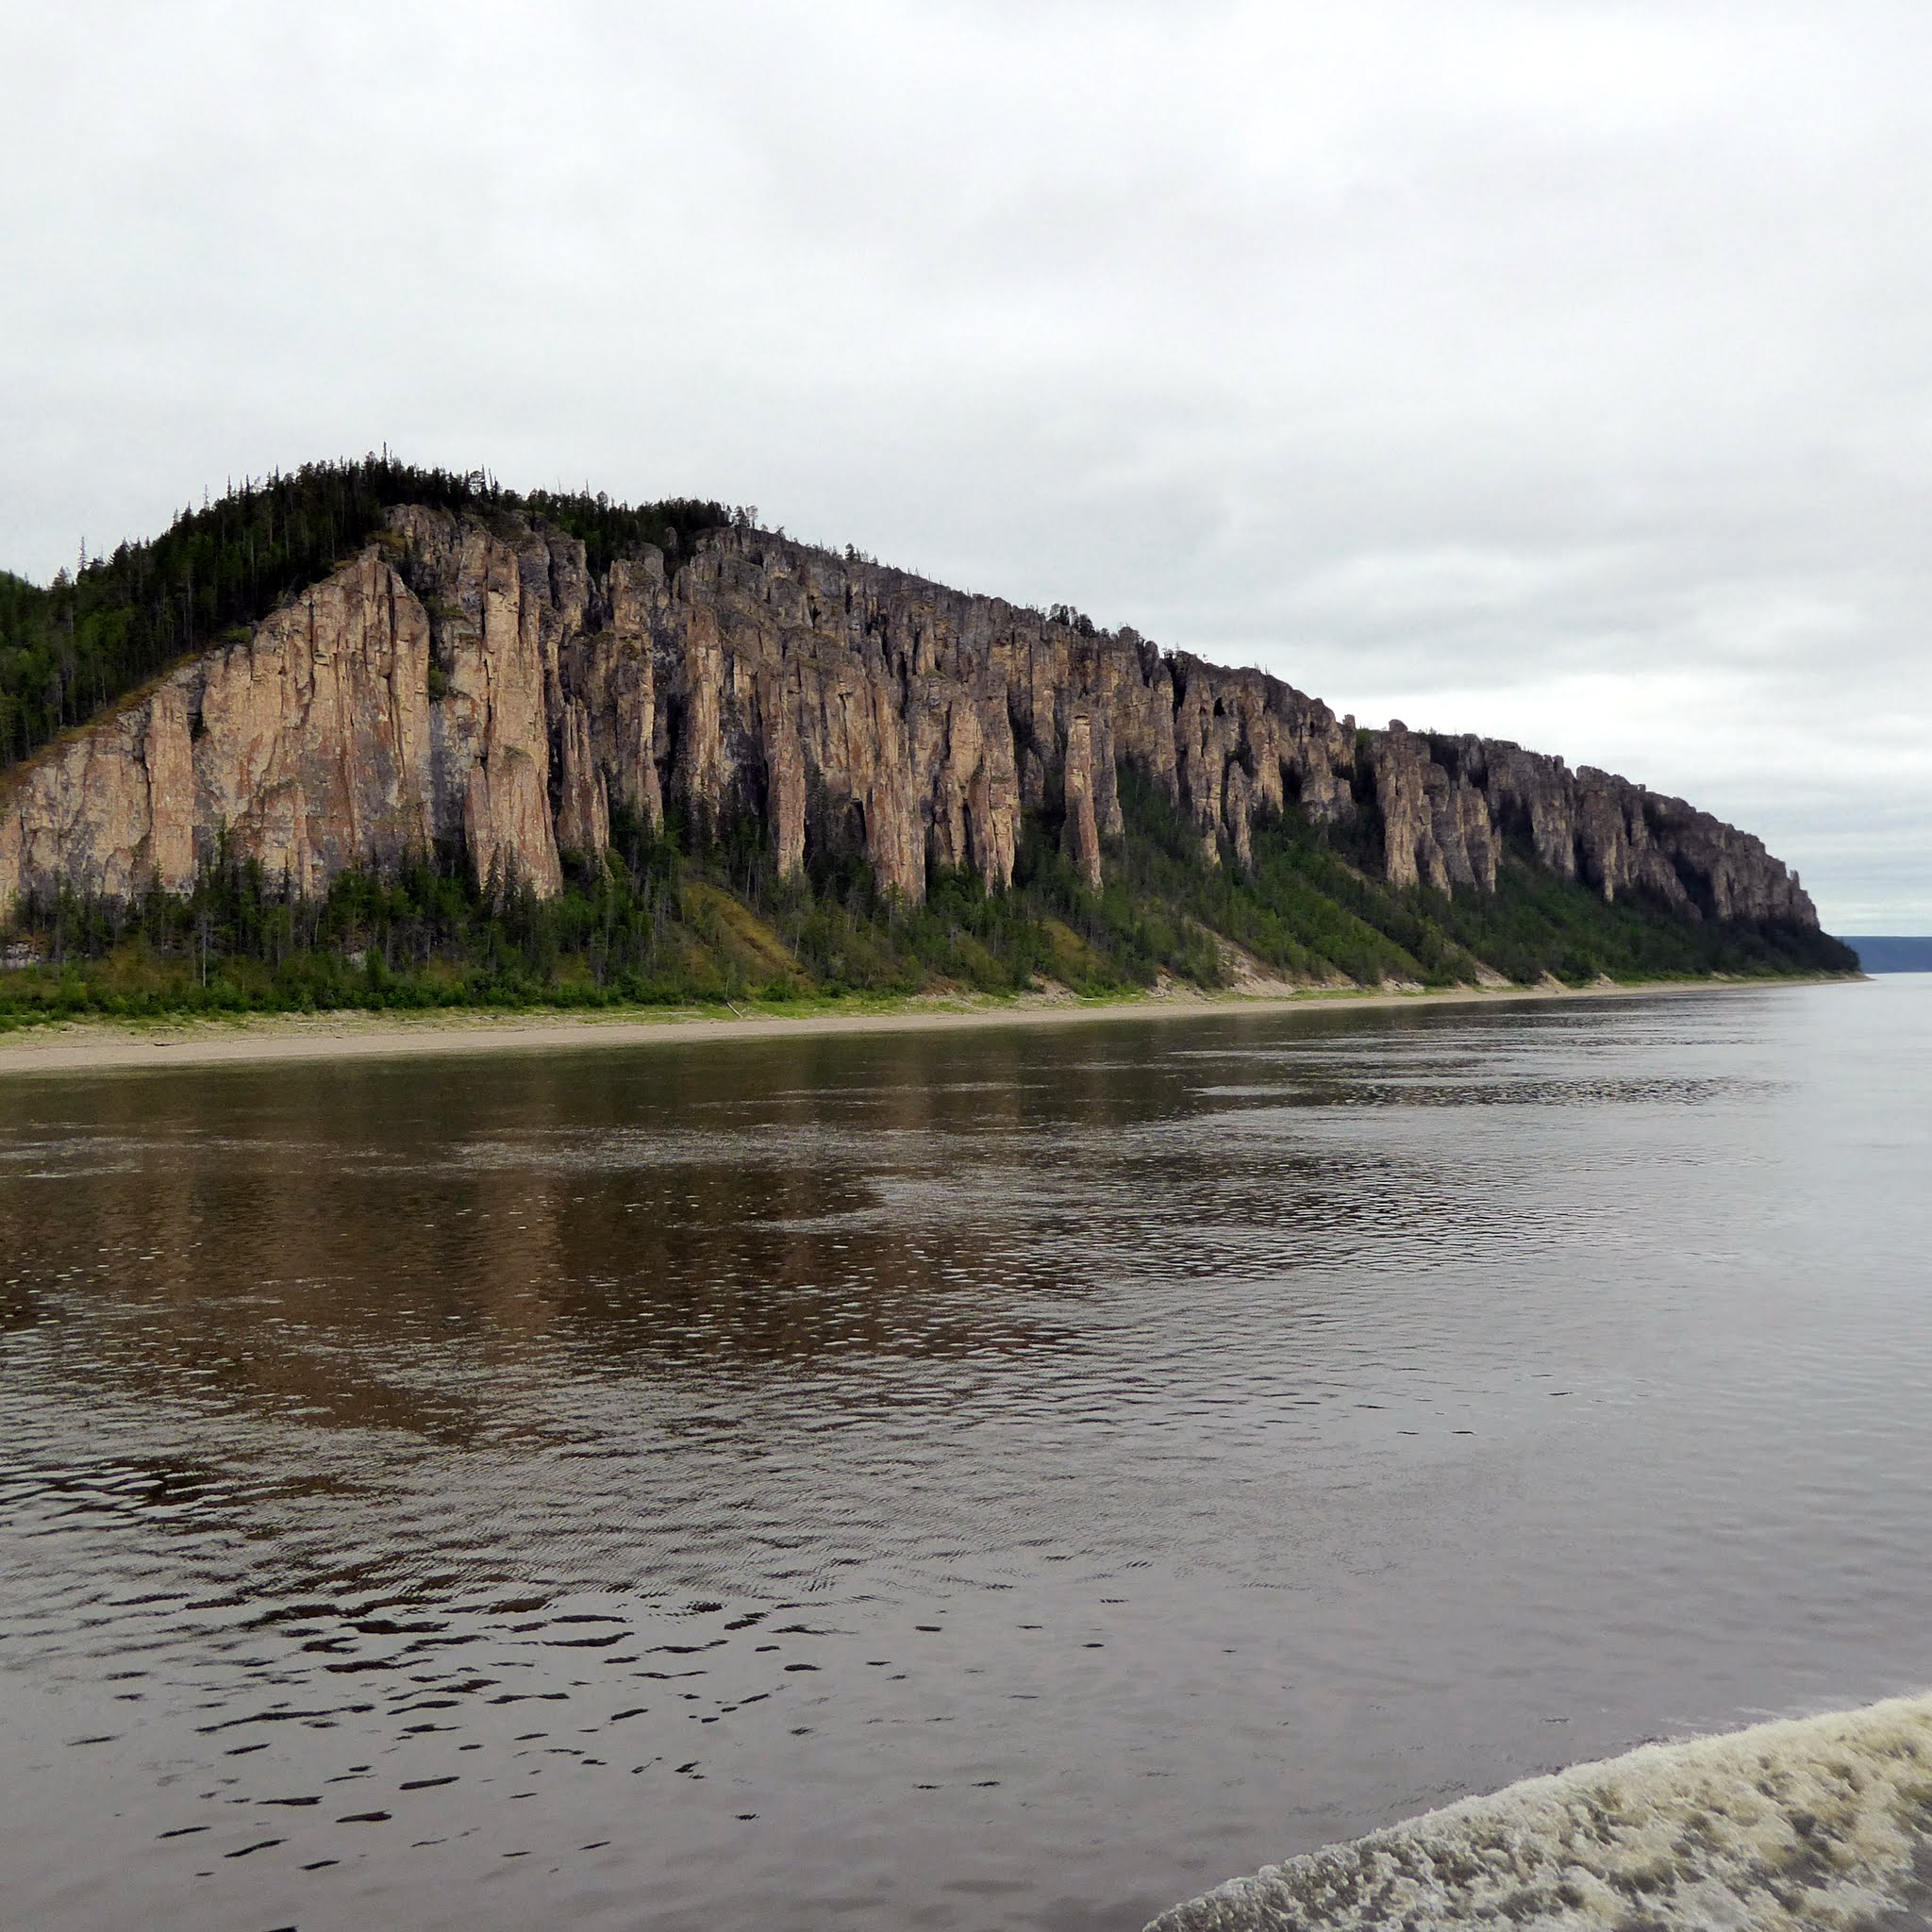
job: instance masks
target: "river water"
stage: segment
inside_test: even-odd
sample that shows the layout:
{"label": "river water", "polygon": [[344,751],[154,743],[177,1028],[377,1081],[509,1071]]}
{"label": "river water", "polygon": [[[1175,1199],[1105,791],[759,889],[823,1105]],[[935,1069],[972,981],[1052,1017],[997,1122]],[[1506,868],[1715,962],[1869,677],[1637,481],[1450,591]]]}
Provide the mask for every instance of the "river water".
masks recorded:
{"label": "river water", "polygon": [[0,1082],[0,1921],[38,1928],[818,1928],[1124,1932],[1214,1882],[1511,1781],[1661,1738],[1878,1699],[1932,1682],[1932,977],[1533,1005],[1278,1015]]}

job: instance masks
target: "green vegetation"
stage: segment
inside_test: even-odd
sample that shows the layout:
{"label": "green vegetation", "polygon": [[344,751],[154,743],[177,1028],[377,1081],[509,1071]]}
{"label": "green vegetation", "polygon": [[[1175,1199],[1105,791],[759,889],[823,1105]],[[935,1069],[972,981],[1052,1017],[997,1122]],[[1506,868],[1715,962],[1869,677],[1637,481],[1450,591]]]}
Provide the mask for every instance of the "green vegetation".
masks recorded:
{"label": "green vegetation", "polygon": [[253,865],[226,858],[205,868],[190,898],[154,893],[132,906],[65,896],[25,911],[12,941],[38,959],[0,974],[0,1028],[67,1017],[463,1007],[568,1008],[840,998],[950,989],[1002,995],[1048,979],[1088,995],[1146,989],[1163,975],[1209,989],[1229,981],[1228,941],[1268,969],[1294,978],[1449,985],[1475,980],[1478,958],[1524,984],[1549,973],[1568,981],[1852,971],[1852,957],[1836,941],[1810,930],[1687,924],[1658,908],[1615,904],[1512,856],[1493,898],[1392,890],[1352,863],[1347,844],[1293,812],[1256,828],[1252,866],[1202,864],[1198,835],[1162,793],[1131,773],[1123,775],[1127,830],[1099,891],[1089,890],[1060,850],[1059,828],[1046,814],[1028,813],[1011,891],[991,894],[974,874],[941,870],[920,908],[883,895],[861,858],[823,854],[801,877],[780,881],[762,828],[747,818],[710,834],[675,815],[661,830],[621,821],[603,862],[569,856],[565,891],[546,903],[514,882],[480,880],[460,855],[448,851],[387,879],[351,873],[320,899],[284,898]]}
{"label": "green vegetation", "polygon": [[700,531],[731,520],[724,505],[683,499],[635,507],[611,503],[603,494],[513,493],[481,474],[464,475],[407,466],[386,456],[307,465],[292,474],[230,487],[221,498],[179,515],[165,535],[62,570],[46,589],[0,572],[0,770],[91,717],[171,665],[264,616],[285,598],[325,575],[370,539],[396,504],[519,512],[542,519],[585,541],[593,570],[646,541],[676,557]]}
{"label": "green vegetation", "polygon": [[[344,875],[320,900],[287,896],[253,866],[226,855],[206,867],[185,901],[155,892],[132,906],[64,895],[24,908],[0,955],[0,1027],[67,1015],[543,1005],[560,1007],[890,995],[950,988],[999,995],[1050,980],[1089,995],[1151,987],[1163,977],[1211,988],[1253,968],[1299,980],[1442,986],[1476,980],[1480,962],[1519,981],[1855,970],[1839,942],[1807,930],[1686,924],[1661,908],[1603,900],[1512,854],[1493,896],[1393,890],[1378,879],[1380,833],[1371,796],[1356,825],[1324,829],[1293,810],[1255,827],[1251,863],[1204,864],[1199,831],[1142,775],[1122,777],[1126,836],[1108,855],[1103,886],[1090,890],[1062,853],[1061,825],[1050,812],[1026,814],[1011,890],[991,894],[972,874],[940,871],[918,908],[883,894],[860,857],[816,853],[805,876],[780,880],[760,826],[621,824],[603,860],[568,857],[566,891],[545,903],[513,880],[479,879],[459,852],[426,856],[396,876]],[[235,486],[148,543],[124,545],[42,588],[0,573],[0,769],[90,718],[179,659],[247,626],[368,541],[398,503],[541,519],[583,541],[593,571],[648,542],[677,558],[704,530],[753,514],[691,499],[631,507],[589,494],[511,493],[488,476],[407,467],[383,454]],[[1090,634],[1091,622],[1059,606],[1054,615]]]}

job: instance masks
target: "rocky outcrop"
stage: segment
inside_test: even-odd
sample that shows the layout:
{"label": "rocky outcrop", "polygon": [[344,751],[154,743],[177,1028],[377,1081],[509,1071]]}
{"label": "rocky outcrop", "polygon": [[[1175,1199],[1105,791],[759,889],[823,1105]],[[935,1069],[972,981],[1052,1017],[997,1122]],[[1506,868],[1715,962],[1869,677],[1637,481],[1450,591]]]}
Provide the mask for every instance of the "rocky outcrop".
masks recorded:
{"label": "rocky outcrop", "polygon": [[1507,841],[1563,876],[1579,877],[1609,899],[1640,893],[1687,918],[1746,919],[1816,926],[1816,913],[1797,876],[1770,855],[1760,841],[1687,805],[1589,766],[1571,773],[1560,758],[1529,752],[1507,741],[1421,737],[1395,721],[1386,732],[1370,734],[1365,755],[1382,819],[1386,874],[1397,885],[1425,884],[1449,894],[1467,888],[1494,891],[1499,861]]}
{"label": "rocky outcrop", "polygon": [[601,853],[617,814],[660,822],[669,805],[715,824],[745,812],[763,820],[781,873],[835,850],[863,855],[884,887],[917,901],[934,866],[971,869],[997,889],[1011,880],[1024,808],[1043,809],[1090,885],[1124,829],[1120,774],[1131,767],[1166,793],[1199,835],[1202,861],[1248,863],[1259,817],[1296,808],[1318,822],[1376,824],[1388,879],[1450,893],[1493,891],[1508,848],[1612,896],[1642,891],[1684,916],[1817,922],[1797,880],[1750,836],[1612,775],[1482,739],[1365,731],[1277,679],[1159,651],[1130,630],[1109,633],[744,528],[715,532],[673,574],[650,549],[593,575],[577,541],[505,511],[461,515],[406,507],[369,549],[237,641],[177,670],[0,781],[0,907],[60,885],[105,896],[183,890],[223,848],[305,893],[352,866],[384,867],[440,844],[466,848],[483,878],[558,891],[568,853]]}
{"label": "rocky outcrop", "polygon": [[18,893],[65,883],[84,891],[125,898],[156,884],[174,893],[191,889],[198,864],[214,856],[224,836],[295,890],[316,891],[348,865],[392,863],[432,840],[435,750],[426,686],[430,627],[423,606],[381,556],[372,550],[266,620],[247,638],[179,668],[101,720],[7,775],[0,815],[0,908]]}

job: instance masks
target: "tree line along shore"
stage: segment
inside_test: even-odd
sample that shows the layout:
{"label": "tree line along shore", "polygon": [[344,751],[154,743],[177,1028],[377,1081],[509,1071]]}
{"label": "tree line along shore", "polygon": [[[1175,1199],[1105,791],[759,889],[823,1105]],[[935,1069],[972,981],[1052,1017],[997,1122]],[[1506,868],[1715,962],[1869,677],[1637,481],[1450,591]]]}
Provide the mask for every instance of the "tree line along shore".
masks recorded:
{"label": "tree line along shore", "polygon": [[[1341,812],[1248,797],[1205,856],[1201,802],[1129,759],[1109,759],[1104,853],[1072,784],[1035,786],[1015,812],[1005,876],[933,858],[918,891],[901,890],[860,841],[776,850],[769,818],[737,797],[599,806],[595,850],[571,849],[559,834],[542,891],[498,857],[481,869],[459,837],[419,843],[391,864],[354,863],[306,889],[212,836],[192,875],[115,893],[40,882],[0,924],[0,1029],[61,1020],[291,1012],[659,1008],[755,999],[774,1007],[930,994],[1005,998],[1046,987],[1086,998],[1272,984],[1425,988],[1856,973],[1854,954],[1801,919],[1700,916],[1639,886],[1612,893],[1553,868],[1527,824],[1496,827],[1491,890],[1450,891],[1447,878],[1395,877],[1376,789],[1402,776],[1375,771],[1366,747]],[[743,536],[755,513],[689,499],[632,508],[585,493],[515,495],[487,477],[411,469],[385,454],[233,488],[149,543],[124,544],[40,588],[0,574],[0,808],[11,779],[188,657],[247,638],[249,625],[375,537],[398,501],[526,530],[533,517],[572,544],[591,573],[647,551],[673,570],[725,525]],[[1076,651],[1096,636],[1076,612],[1041,619]]]}
{"label": "tree line along shore", "polygon": [[120,901],[66,894],[25,908],[0,945],[0,1027],[78,1018],[358,1010],[403,1012],[470,1008],[588,1010],[758,1000],[772,1004],[949,992],[1007,997],[1049,985],[1090,999],[1174,984],[1211,992],[1265,980],[1330,987],[1588,984],[1856,973],[1855,957],[1815,928],[1687,924],[1508,858],[1492,896],[1455,898],[1375,880],[1327,833],[1288,814],[1257,826],[1250,864],[1204,868],[1193,831],[1161,794],[1129,779],[1123,787],[1126,830],[1097,889],[1074,871],[1044,814],[1027,813],[1012,886],[994,892],[966,871],[937,874],[922,905],[880,891],[863,858],[834,857],[781,879],[758,824],[747,819],[706,838],[672,811],[658,827],[620,822],[601,860],[568,857],[562,891],[545,899],[512,882],[480,880],[458,851],[425,858],[389,877],[350,872],[314,899],[284,892],[241,859],[204,866],[192,892]]}

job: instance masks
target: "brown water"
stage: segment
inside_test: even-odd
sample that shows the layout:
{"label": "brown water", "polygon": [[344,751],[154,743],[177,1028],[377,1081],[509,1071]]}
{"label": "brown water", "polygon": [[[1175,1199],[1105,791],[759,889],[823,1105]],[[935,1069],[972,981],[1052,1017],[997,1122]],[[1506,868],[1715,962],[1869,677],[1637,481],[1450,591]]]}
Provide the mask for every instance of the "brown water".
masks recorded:
{"label": "brown water", "polygon": [[1932,978],[1550,1007],[1204,1019],[1200,1022],[0,1082],[0,1923],[38,1928],[1020,1928],[1122,1932],[1218,1878],[1640,1739],[1932,1684]]}

